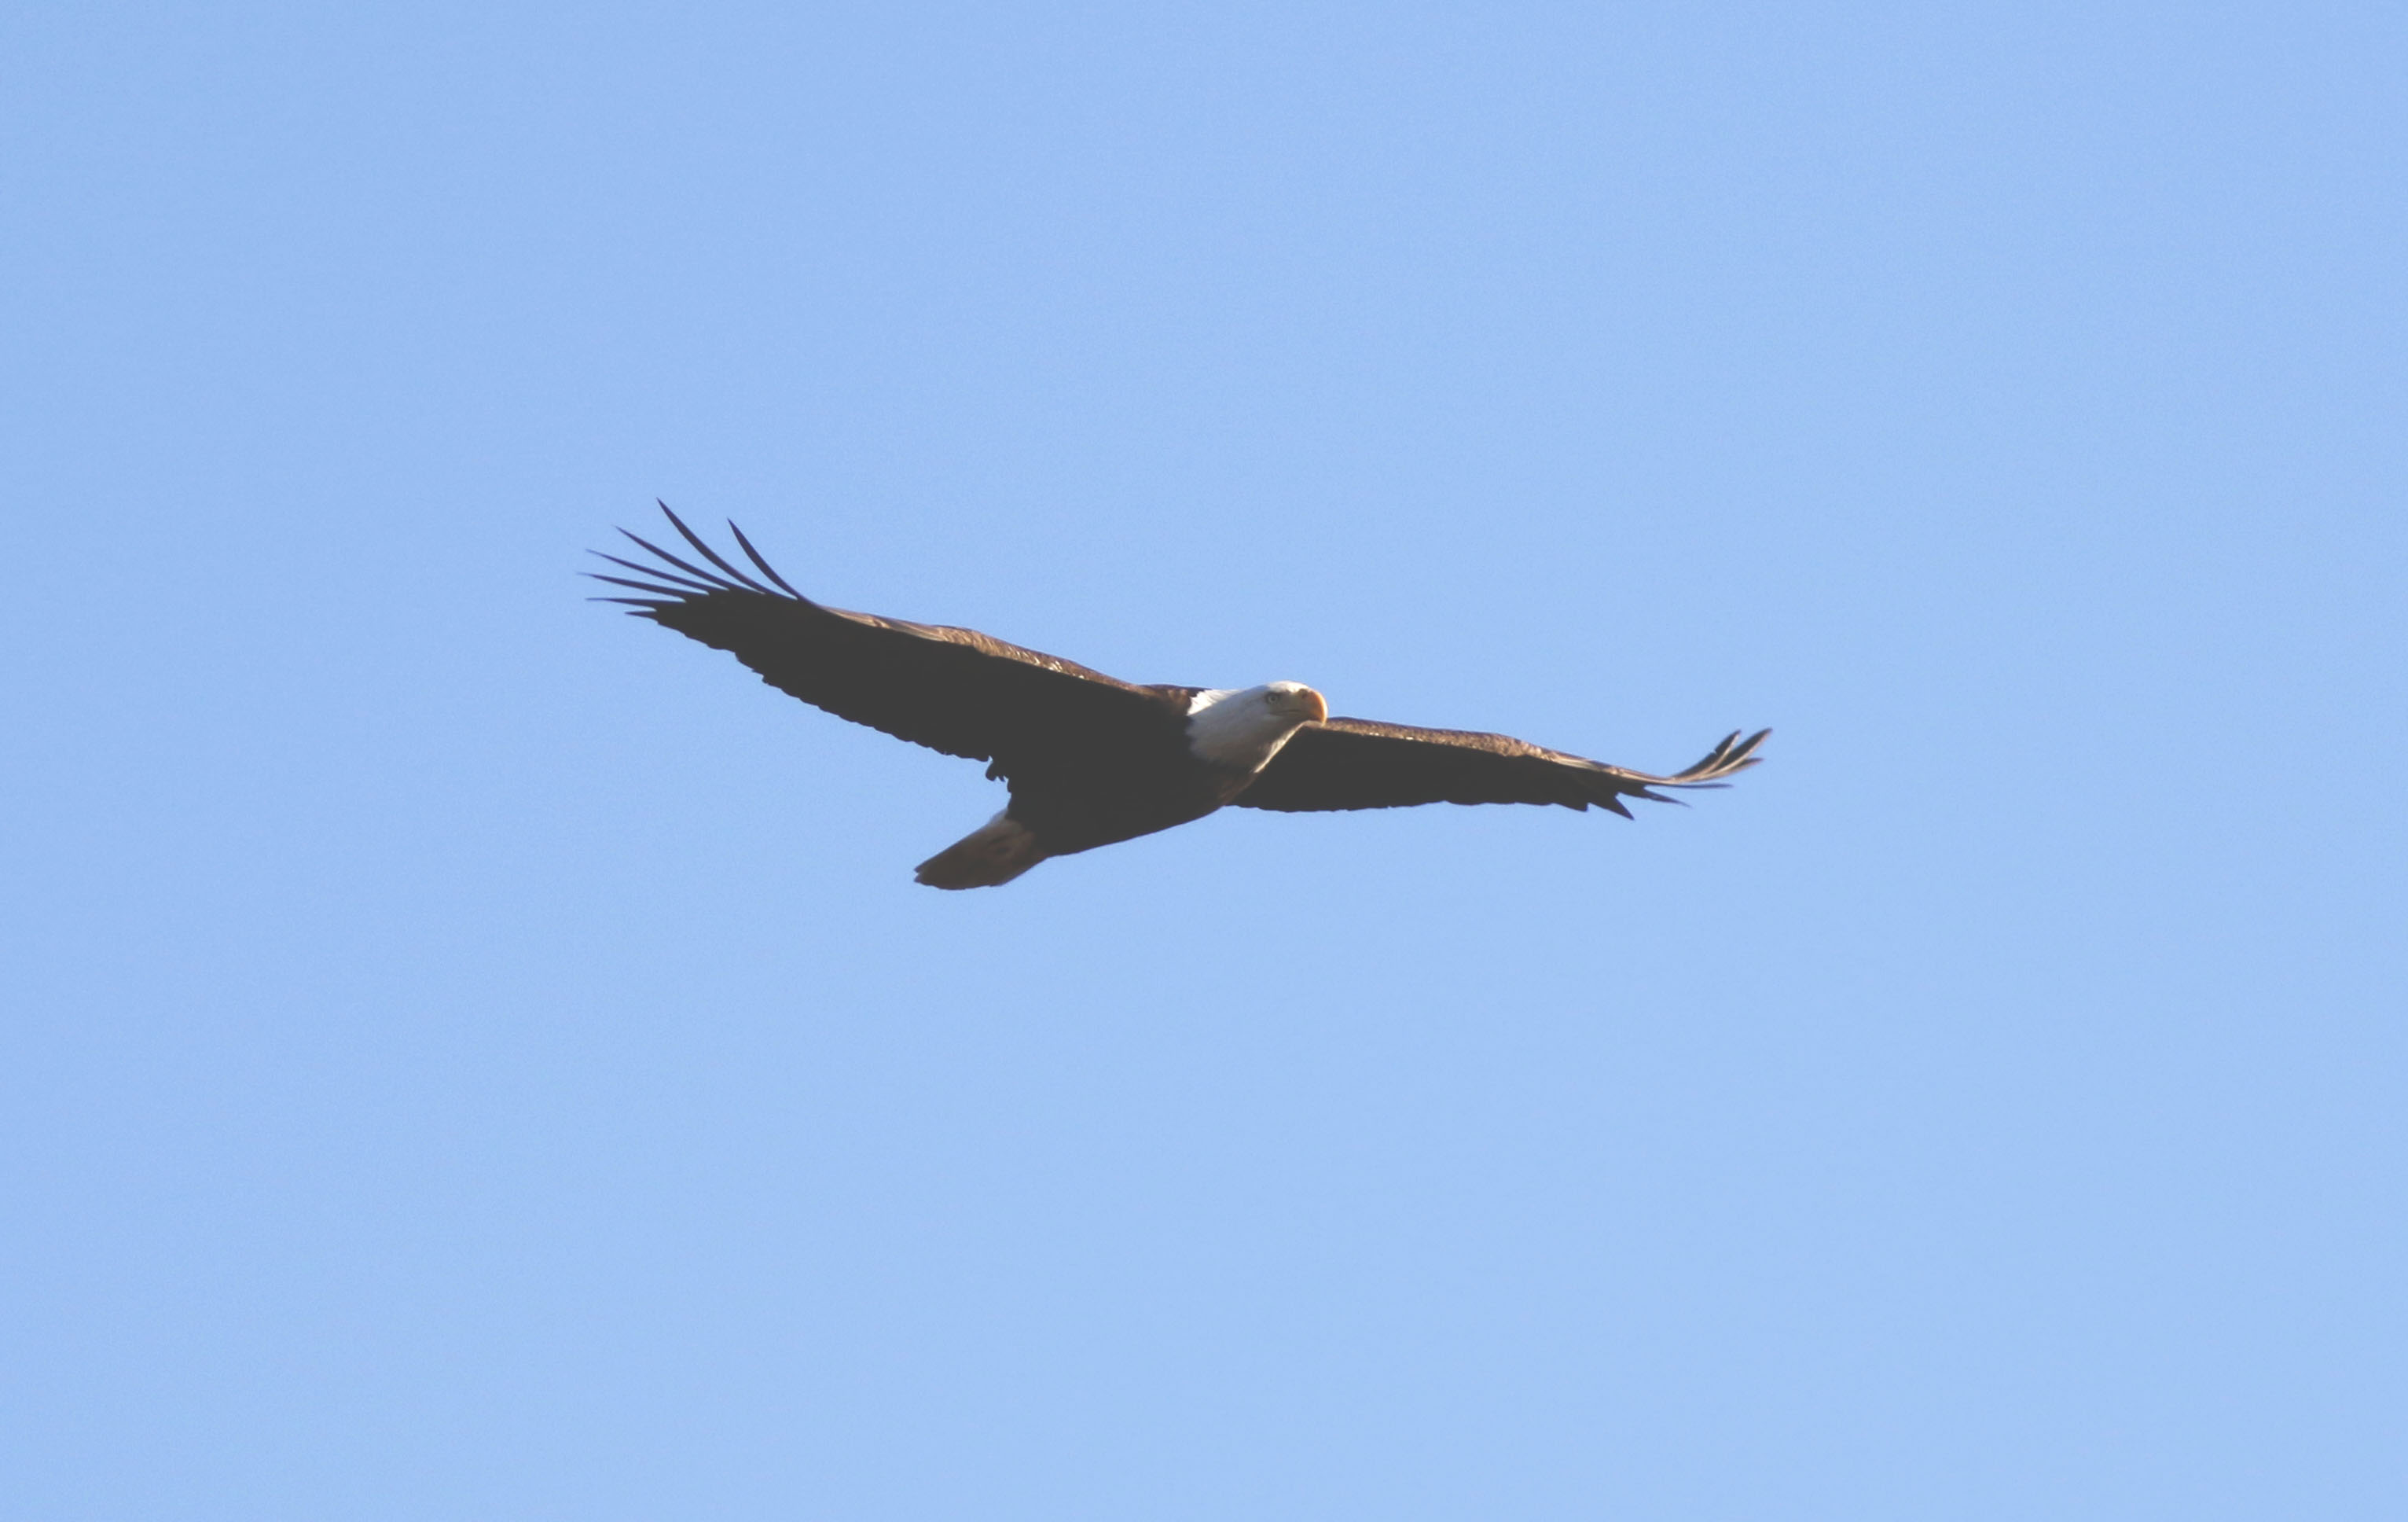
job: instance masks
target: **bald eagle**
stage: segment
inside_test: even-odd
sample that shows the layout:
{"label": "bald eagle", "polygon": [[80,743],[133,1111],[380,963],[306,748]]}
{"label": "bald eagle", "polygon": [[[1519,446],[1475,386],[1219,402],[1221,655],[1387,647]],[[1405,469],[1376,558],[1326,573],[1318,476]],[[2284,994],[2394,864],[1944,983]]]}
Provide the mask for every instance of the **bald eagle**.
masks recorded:
{"label": "bald eagle", "polygon": [[1554,804],[1583,811],[1594,805],[1630,818],[1626,799],[1676,802],[1652,789],[1712,787],[1753,765],[1767,731],[1727,737],[1693,768],[1666,777],[1636,772],[1491,734],[1425,728],[1331,716],[1320,692],[1291,680],[1236,689],[1136,684],[968,629],[917,624],[825,607],[792,589],[731,522],[730,532],[764,583],[722,556],[662,504],[662,510],[701,566],[622,529],[655,564],[594,553],[640,579],[588,573],[642,596],[598,597],[734,655],[776,688],[840,717],[952,755],[988,762],[987,777],[1008,782],[1009,805],[985,825],[917,867],[916,882],[946,890],[1001,885],[1050,857],[1070,854],[1189,823],[1227,805],[1283,811],[1362,810],[1443,802]]}

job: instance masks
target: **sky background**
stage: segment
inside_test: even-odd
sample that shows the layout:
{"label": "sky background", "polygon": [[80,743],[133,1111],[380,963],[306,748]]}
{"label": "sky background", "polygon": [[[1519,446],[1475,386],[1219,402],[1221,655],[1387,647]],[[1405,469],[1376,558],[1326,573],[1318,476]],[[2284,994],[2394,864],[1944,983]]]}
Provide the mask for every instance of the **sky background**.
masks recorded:
{"label": "sky background", "polygon": [[[2384,5],[19,5],[0,23],[0,392],[12,590],[0,612],[0,1365],[6,1511],[40,1519],[2056,1519],[2397,1518],[2408,1487],[2408,19]],[[659,495],[702,524],[735,518],[796,584],[838,605],[978,627],[1142,682],[1311,681],[1341,713],[1504,732],[1649,769],[1684,766],[1732,727],[1774,725],[1768,763],[1729,790],[1625,821],[1535,808],[1218,817],[960,896],[913,886],[910,868],[999,806],[979,769],[813,712],[713,652],[588,603],[574,573]]]}

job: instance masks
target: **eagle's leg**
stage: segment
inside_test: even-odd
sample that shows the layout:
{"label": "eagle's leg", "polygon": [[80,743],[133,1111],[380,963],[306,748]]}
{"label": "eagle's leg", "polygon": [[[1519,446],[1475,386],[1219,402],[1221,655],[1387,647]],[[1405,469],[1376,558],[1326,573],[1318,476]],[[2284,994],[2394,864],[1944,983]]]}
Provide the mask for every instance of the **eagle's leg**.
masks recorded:
{"label": "eagle's leg", "polygon": [[917,867],[914,881],[926,885],[952,890],[1003,884],[1028,870],[1050,854],[1028,826],[1009,817],[1008,811],[996,813],[987,824]]}

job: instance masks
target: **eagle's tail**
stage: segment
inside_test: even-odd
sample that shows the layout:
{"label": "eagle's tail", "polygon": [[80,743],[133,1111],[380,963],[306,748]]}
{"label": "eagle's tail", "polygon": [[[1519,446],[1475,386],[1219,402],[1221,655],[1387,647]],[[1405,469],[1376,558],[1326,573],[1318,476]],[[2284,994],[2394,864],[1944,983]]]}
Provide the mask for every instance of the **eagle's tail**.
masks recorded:
{"label": "eagle's tail", "polygon": [[951,890],[997,885],[1010,882],[1050,855],[1028,826],[999,812],[984,826],[918,866],[914,881],[926,885]]}

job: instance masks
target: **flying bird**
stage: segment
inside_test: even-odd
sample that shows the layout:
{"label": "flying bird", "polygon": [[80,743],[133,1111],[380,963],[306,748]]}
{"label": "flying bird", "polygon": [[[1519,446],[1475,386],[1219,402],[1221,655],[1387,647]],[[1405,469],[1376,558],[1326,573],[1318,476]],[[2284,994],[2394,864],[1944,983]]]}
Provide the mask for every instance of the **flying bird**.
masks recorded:
{"label": "flying bird", "polygon": [[843,718],[951,755],[988,762],[987,777],[1007,782],[1010,803],[985,825],[917,867],[916,882],[946,890],[1002,885],[1044,861],[1187,824],[1228,805],[1281,811],[1344,811],[1448,802],[1553,804],[1584,811],[1594,805],[1631,818],[1626,800],[1677,802],[1654,789],[1711,787],[1752,766],[1767,731],[1727,737],[1693,768],[1666,777],[1629,770],[1503,737],[1330,716],[1322,693],[1292,680],[1234,689],[1134,683],[969,629],[918,624],[823,606],[794,590],[731,522],[728,528],[759,579],[723,557],[662,504],[669,522],[702,565],[621,529],[654,564],[600,555],[636,577],[588,573],[642,596],[599,597],[735,656],[777,689]]}

